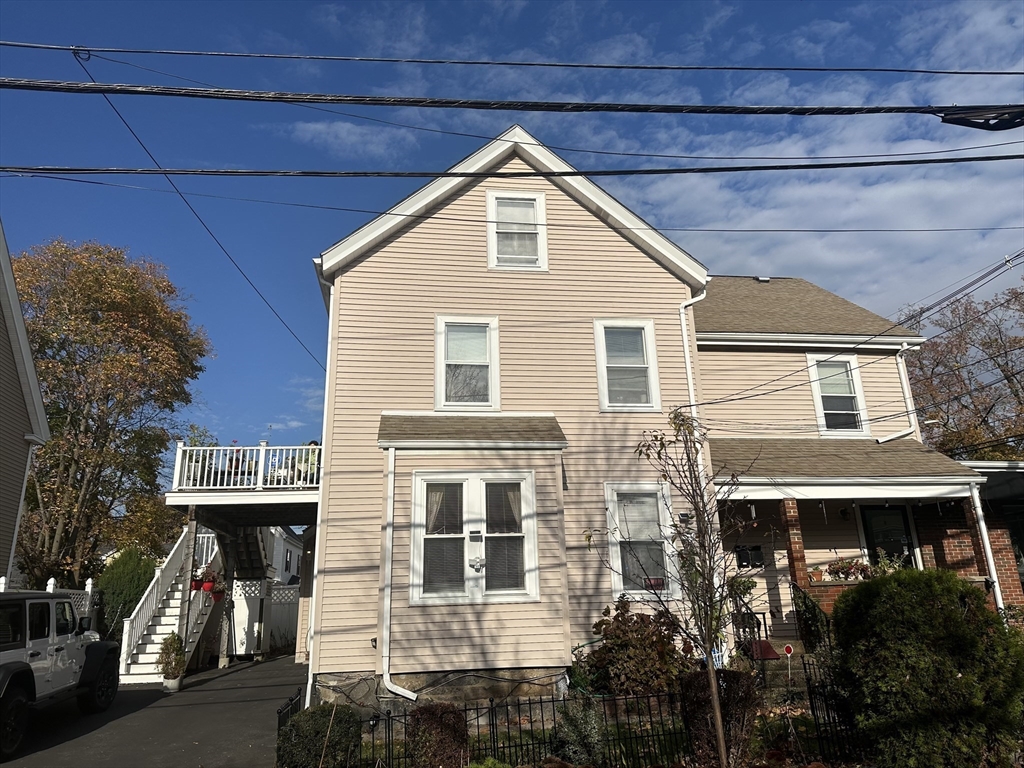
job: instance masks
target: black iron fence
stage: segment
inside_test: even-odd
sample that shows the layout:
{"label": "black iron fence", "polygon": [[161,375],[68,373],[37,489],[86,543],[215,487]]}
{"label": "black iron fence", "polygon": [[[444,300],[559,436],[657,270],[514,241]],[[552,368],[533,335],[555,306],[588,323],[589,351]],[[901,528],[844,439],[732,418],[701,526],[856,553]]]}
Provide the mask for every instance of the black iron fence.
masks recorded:
{"label": "black iron fence", "polygon": [[300,687],[277,711],[277,716],[278,720],[277,727],[279,731],[290,719],[294,715],[301,711],[302,707],[302,688]]}
{"label": "black iron fence", "polygon": [[798,632],[806,653],[812,654],[821,649],[831,649],[831,621],[829,617],[811,595],[792,581],[790,584]]}
{"label": "black iron fence", "polygon": [[802,662],[807,683],[809,708],[815,723],[819,751],[824,761],[851,760],[860,756],[861,751],[852,711],[826,671],[812,658],[804,656]]}
{"label": "black iron fence", "polygon": [[[461,705],[470,736],[463,764],[482,762],[490,757],[510,766],[539,765],[547,755],[576,753],[582,762],[611,766],[618,765],[640,766],[677,764],[692,754],[691,736],[681,694],[665,694],[648,696],[559,698],[553,696]],[[363,721],[360,757],[349,768],[411,768],[416,761],[407,741],[409,711],[388,709]],[[283,728],[300,707],[298,692],[278,712],[278,729]],[[336,765],[335,757],[327,755],[325,765]]]}

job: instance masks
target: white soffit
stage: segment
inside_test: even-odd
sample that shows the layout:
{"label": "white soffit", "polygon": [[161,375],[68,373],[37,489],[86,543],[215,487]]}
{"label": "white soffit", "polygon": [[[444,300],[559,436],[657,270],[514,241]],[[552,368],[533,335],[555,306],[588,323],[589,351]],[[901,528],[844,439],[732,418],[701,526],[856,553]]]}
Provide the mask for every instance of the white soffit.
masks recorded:
{"label": "white soffit", "polygon": [[[707,283],[707,269],[683,249],[648,224],[589,179],[579,176],[549,178],[553,183],[607,224],[620,230],[621,235],[661,264],[672,273],[696,289]],[[408,224],[408,216],[420,216],[446,198],[480,179],[446,177],[435,179],[377,218],[371,221],[322,253],[322,272],[329,277]],[[575,171],[573,167],[544,146],[520,126],[514,125],[506,132],[451,168],[451,172],[480,173],[504,161],[517,152],[531,165],[542,171]]]}

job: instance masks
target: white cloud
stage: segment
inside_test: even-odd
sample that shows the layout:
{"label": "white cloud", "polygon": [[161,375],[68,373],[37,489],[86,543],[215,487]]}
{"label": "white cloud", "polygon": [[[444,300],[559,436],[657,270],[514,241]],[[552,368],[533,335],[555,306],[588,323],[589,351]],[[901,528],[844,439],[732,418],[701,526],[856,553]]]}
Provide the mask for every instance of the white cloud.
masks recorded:
{"label": "white cloud", "polygon": [[362,125],[340,120],[300,121],[277,129],[289,138],[299,143],[322,149],[332,156],[339,159],[366,158],[391,163],[409,150],[415,148],[418,143],[413,131],[379,125]]}

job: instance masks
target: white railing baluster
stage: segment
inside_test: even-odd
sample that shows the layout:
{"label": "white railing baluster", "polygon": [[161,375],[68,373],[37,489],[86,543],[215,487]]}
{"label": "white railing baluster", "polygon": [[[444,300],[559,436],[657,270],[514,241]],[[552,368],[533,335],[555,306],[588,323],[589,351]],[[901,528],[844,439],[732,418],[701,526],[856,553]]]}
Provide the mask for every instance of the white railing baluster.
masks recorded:
{"label": "white railing baluster", "polygon": [[193,490],[263,490],[316,487],[319,483],[318,473],[320,446],[270,446],[263,440],[259,446],[199,447],[180,445],[176,451],[172,491],[177,492]]}

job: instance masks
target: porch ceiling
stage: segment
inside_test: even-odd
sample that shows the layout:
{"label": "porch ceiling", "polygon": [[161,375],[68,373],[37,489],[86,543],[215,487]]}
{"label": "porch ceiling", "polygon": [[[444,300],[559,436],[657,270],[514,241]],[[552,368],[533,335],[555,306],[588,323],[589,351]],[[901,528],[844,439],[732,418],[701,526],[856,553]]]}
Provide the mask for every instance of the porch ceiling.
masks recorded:
{"label": "porch ceiling", "polygon": [[202,524],[215,530],[223,532],[236,528],[247,527],[279,526],[308,526],[316,524],[317,506],[315,502],[298,502],[289,504],[280,504],[196,505],[196,518]]}
{"label": "porch ceiling", "polygon": [[710,451],[716,477],[728,477],[734,474],[740,478],[806,479],[859,478],[881,481],[892,481],[911,478],[960,479],[965,483],[984,482],[984,478],[973,470],[911,439],[902,439],[882,444],[870,439],[760,438],[711,438]]}

